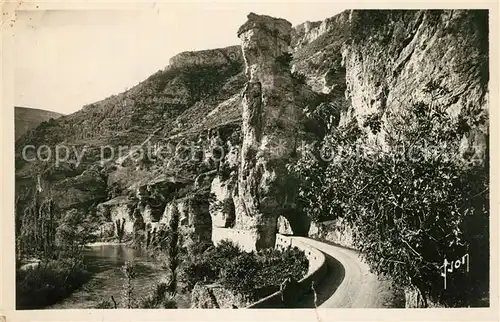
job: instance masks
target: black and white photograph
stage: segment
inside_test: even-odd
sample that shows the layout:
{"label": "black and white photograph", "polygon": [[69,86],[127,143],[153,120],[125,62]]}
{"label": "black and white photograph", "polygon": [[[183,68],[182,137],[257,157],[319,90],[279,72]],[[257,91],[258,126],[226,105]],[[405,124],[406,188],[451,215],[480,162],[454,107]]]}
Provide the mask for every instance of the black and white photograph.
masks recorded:
{"label": "black and white photograph", "polygon": [[[11,296],[15,311],[85,309],[113,310],[170,309],[313,309],[393,309],[498,308],[498,291],[492,292],[492,236],[499,229],[490,222],[490,112],[492,88],[490,58],[493,11],[487,8],[445,9],[358,8],[337,2],[171,2],[113,3],[113,7],[76,8],[76,4],[55,8],[48,2],[14,2],[2,18],[2,28],[13,29],[9,44],[12,74],[12,107],[12,140],[13,162],[11,212],[2,215],[11,218],[1,229],[11,230],[12,255],[1,259],[14,265]],[[325,316],[333,320],[335,310]]]}

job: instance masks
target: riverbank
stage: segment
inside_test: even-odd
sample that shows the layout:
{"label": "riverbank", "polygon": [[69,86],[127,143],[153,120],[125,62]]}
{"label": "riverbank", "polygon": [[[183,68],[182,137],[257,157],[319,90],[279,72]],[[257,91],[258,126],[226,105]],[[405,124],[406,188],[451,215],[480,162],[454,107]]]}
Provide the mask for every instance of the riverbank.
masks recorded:
{"label": "riverbank", "polygon": [[19,270],[23,271],[24,270],[31,268],[35,268],[36,267],[40,264],[41,260],[39,259],[31,258],[33,259],[30,259],[23,261],[20,262]]}
{"label": "riverbank", "polygon": [[87,270],[85,265],[81,259],[73,258],[63,258],[65,259],[52,260],[30,263],[22,266],[16,272],[16,309],[40,309],[64,299],[90,279],[91,273]]}
{"label": "riverbank", "polygon": [[125,242],[92,242],[94,243],[89,243],[84,246],[89,247],[107,246],[117,246],[119,245],[126,246],[129,244]]}

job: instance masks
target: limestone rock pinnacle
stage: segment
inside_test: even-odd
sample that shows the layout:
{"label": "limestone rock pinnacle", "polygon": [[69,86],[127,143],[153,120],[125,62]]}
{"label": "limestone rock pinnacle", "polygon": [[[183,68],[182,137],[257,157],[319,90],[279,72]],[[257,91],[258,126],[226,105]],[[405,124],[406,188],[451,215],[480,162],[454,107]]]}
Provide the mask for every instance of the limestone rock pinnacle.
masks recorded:
{"label": "limestone rock pinnacle", "polygon": [[291,24],[286,20],[250,13],[247,22],[239,29],[238,34],[241,40],[243,54],[246,65],[246,74],[248,81],[243,94],[242,111],[243,118],[242,125],[243,137],[238,185],[239,200],[242,206],[242,213],[236,215],[236,228],[251,230],[255,235],[256,249],[274,247],[277,228],[277,218],[285,207],[285,200],[293,200],[293,196],[288,196],[290,183],[286,171],[286,163],[294,154],[296,149],[299,119],[301,112],[294,99],[294,87],[289,64]]}

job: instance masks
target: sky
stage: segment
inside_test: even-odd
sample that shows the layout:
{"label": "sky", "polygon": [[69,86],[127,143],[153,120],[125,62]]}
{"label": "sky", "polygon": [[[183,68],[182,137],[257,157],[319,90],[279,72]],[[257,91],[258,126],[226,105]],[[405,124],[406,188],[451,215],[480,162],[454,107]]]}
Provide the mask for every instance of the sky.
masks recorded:
{"label": "sky", "polygon": [[16,32],[14,38],[15,76],[15,105],[49,110],[65,114],[73,113],[88,104],[122,92],[134,86],[152,74],[168,65],[169,58],[180,52],[216,48],[240,44],[235,32],[245,21],[248,13],[253,12],[287,19],[294,25],[307,21],[323,20],[340,12],[346,8],[335,2],[287,2],[245,3],[239,2],[144,3],[116,10],[107,8],[79,9],[72,7],[63,10],[21,9],[16,11]]}

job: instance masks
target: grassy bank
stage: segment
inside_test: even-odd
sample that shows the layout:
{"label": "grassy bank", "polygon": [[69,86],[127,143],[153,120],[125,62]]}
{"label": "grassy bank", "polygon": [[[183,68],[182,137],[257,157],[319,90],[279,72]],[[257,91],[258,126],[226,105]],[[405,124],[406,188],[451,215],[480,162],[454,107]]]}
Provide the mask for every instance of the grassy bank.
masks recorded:
{"label": "grassy bank", "polygon": [[91,275],[81,259],[69,259],[49,260],[41,262],[38,266],[16,270],[16,309],[40,309],[53,304],[66,297],[86,282],[88,281]]}

